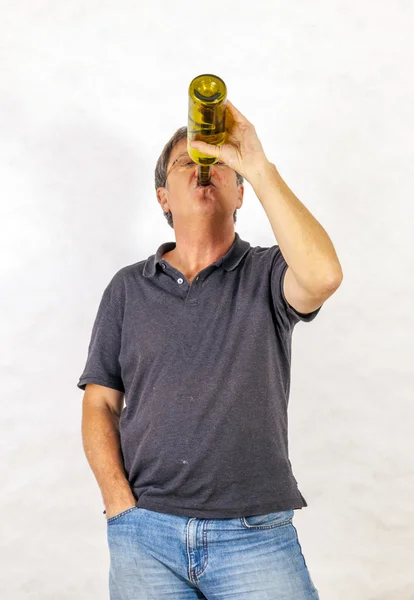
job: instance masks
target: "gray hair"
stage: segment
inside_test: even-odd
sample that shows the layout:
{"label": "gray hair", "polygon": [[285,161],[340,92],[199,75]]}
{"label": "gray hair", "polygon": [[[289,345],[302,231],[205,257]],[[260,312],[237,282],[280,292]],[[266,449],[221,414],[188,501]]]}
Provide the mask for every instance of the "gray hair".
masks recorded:
{"label": "gray hair", "polygon": [[[167,172],[167,168],[171,153],[176,144],[181,140],[187,137],[187,127],[183,126],[178,129],[164,147],[161,154],[158,159],[155,170],[155,189],[166,186]],[[173,219],[171,211],[166,212],[163,210],[164,217],[166,218],[169,225],[173,228]],[[243,176],[236,172],[237,184],[240,185],[244,182]],[[234,222],[236,222],[237,216],[236,217],[237,209],[233,213]]]}

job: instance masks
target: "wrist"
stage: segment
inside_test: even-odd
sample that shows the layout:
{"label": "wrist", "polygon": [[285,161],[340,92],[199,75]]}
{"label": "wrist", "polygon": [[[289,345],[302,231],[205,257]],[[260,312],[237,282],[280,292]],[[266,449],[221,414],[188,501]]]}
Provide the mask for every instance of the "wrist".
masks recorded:
{"label": "wrist", "polygon": [[266,158],[258,161],[254,166],[254,167],[246,178],[251,185],[255,190],[258,189],[277,173],[276,166]]}
{"label": "wrist", "polygon": [[122,502],[119,501],[106,505],[103,514],[106,514],[107,518],[109,518],[126,510],[133,507],[137,505],[137,501],[134,496],[130,499]]}
{"label": "wrist", "polygon": [[281,190],[285,184],[276,167],[273,163],[270,163],[259,170],[253,182],[252,186],[256,195],[260,201],[269,194],[269,190],[273,193]]}
{"label": "wrist", "polygon": [[133,495],[131,491],[122,493],[118,493],[110,498],[105,499],[104,502],[105,509],[113,511],[114,510],[123,507],[127,505],[132,505],[136,503],[136,499],[134,495]]}

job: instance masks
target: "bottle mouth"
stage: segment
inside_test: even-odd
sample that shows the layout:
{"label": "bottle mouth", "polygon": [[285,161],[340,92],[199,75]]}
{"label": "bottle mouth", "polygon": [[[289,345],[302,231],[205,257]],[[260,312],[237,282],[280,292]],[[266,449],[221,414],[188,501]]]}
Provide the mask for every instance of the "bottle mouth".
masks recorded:
{"label": "bottle mouth", "polygon": [[207,96],[199,92],[198,88],[194,88],[194,94],[197,98],[198,99],[204,102],[214,102],[220,97],[221,93],[220,91],[213,95]]}

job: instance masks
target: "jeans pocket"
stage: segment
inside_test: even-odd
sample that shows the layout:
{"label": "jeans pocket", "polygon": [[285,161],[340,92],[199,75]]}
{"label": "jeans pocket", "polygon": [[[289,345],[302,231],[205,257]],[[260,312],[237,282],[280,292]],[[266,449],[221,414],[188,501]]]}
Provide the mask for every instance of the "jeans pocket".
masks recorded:
{"label": "jeans pocket", "polygon": [[293,508],[288,510],[272,512],[264,514],[241,517],[241,523],[244,528],[249,529],[266,529],[278,527],[291,523],[294,513]]}
{"label": "jeans pocket", "polygon": [[108,524],[113,522],[114,521],[119,519],[132,512],[133,511],[138,510],[140,509],[136,506],[134,506],[129,508],[124,511],[113,516],[108,519],[106,519],[107,523]]}

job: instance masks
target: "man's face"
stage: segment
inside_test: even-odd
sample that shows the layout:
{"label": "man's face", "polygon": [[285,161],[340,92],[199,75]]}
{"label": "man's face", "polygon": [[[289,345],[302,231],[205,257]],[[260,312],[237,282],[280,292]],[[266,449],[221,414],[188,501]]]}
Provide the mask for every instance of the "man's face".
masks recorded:
{"label": "man's face", "polygon": [[244,185],[238,185],[235,171],[220,161],[210,166],[211,186],[198,186],[198,166],[190,157],[187,150],[187,137],[176,144],[171,153],[168,165],[166,187],[157,189],[157,197],[164,210],[173,212],[174,226],[178,220],[182,222],[198,220],[203,215],[219,222],[231,217],[236,209],[241,208],[244,190]]}

